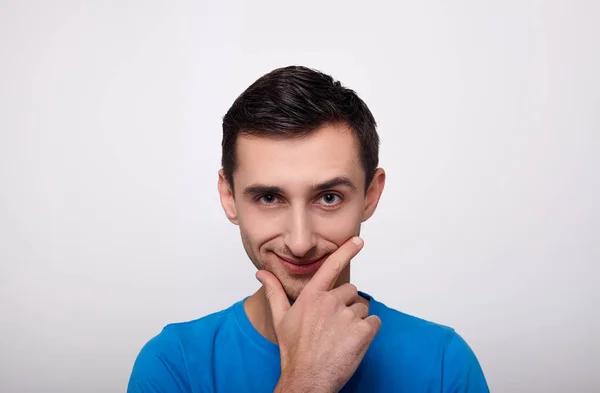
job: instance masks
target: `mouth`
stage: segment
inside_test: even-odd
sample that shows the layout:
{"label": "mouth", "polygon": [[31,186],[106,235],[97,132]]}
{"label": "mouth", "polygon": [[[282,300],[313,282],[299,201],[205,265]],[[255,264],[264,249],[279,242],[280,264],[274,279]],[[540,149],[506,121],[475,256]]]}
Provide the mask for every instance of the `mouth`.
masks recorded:
{"label": "mouth", "polygon": [[309,275],[313,274],[318,270],[325,260],[327,256],[324,256],[318,259],[306,260],[294,260],[287,258],[282,257],[276,254],[275,254],[286,270],[291,273],[297,275]]}

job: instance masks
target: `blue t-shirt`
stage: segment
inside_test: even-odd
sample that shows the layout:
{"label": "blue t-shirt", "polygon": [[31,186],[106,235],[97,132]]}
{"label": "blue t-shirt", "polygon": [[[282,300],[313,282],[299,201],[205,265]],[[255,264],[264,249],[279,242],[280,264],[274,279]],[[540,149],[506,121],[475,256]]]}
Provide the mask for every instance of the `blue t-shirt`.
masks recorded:
{"label": "blue t-shirt", "polygon": [[[168,325],[144,346],[136,359],[128,386],[128,393],[168,393],[273,392],[280,374],[279,347],[265,338],[253,327],[244,310],[243,301],[239,301],[229,308],[193,321]],[[355,373],[340,392],[345,393],[357,392],[380,393],[406,392],[475,393],[489,392],[484,375],[476,357],[467,344],[453,329],[416,318],[387,307],[361,291],[362,296],[370,299],[369,313],[379,316],[382,322],[380,330]]]}

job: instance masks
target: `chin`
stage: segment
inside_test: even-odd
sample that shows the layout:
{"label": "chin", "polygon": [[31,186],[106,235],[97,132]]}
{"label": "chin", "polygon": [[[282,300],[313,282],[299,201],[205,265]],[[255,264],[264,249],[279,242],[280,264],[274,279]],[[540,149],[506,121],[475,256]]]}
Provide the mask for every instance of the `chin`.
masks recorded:
{"label": "chin", "polygon": [[292,301],[295,301],[299,296],[306,285],[311,278],[307,278],[301,279],[291,277],[287,277],[284,279],[280,279],[280,280],[288,298]]}

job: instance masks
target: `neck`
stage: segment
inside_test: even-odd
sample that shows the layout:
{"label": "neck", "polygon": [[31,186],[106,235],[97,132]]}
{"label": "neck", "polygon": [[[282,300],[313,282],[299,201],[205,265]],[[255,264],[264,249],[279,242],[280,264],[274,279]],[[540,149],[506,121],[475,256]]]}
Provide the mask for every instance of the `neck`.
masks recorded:
{"label": "neck", "polygon": [[[268,301],[266,298],[264,287],[261,287],[244,302],[244,309],[248,318],[253,326],[260,334],[273,343],[277,344],[277,338]],[[346,283],[350,282],[350,266],[348,265],[342,272],[334,286],[336,288]],[[359,295],[357,301],[369,306],[369,301]],[[289,302],[293,305],[292,301]]]}

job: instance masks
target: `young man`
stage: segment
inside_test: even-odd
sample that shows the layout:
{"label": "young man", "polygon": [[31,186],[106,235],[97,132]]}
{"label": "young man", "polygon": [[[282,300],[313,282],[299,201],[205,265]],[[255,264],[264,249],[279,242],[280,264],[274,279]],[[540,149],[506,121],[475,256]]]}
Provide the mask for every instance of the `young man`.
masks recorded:
{"label": "young man", "polygon": [[129,393],[296,392],[464,392],[477,393],[489,391],[478,361],[464,340],[450,328],[416,318],[387,307],[350,284],[350,260],[361,250],[360,227],[375,211],[385,183],[385,173],[378,165],[378,139],[375,120],[365,103],[352,91],[325,74],[302,67],[287,67],[272,71],[259,79],[237,98],[223,119],[222,168],[219,173],[218,188],[222,205],[228,220],[239,226],[244,249],[258,270],[257,279],[263,284],[257,292],[227,309],[194,321],[170,325],[143,347],[135,363],[128,387]]}

